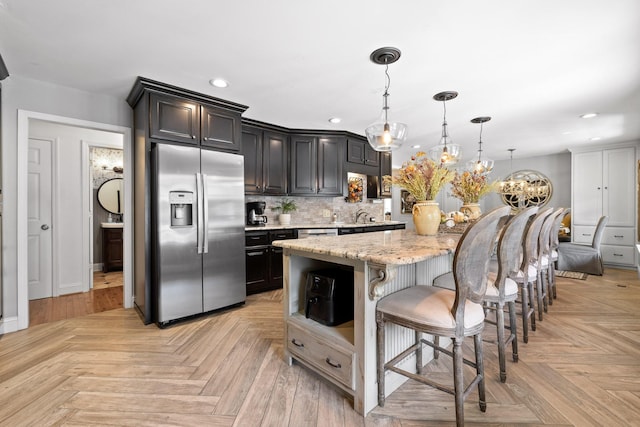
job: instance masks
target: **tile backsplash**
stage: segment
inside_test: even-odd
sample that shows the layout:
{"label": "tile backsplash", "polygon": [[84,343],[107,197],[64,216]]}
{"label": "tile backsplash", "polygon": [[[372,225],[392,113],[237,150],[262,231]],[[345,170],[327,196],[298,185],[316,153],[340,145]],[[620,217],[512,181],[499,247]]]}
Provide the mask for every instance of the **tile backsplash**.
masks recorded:
{"label": "tile backsplash", "polygon": [[[355,203],[349,203],[345,201],[344,197],[328,197],[266,196],[246,196],[245,198],[245,202],[262,201],[266,202],[266,209],[265,214],[268,219],[268,224],[278,224],[278,216],[279,212],[271,209],[281,200],[284,198],[295,200],[297,206],[297,210],[291,213],[291,224],[328,224],[332,222],[332,214],[336,213],[339,221],[347,223],[354,223],[357,210],[361,209],[367,212],[367,218],[372,217],[378,222],[384,221],[385,203],[390,206],[390,199],[376,199]],[[324,216],[325,212],[329,213],[328,217]],[[387,211],[391,211],[390,207]]]}

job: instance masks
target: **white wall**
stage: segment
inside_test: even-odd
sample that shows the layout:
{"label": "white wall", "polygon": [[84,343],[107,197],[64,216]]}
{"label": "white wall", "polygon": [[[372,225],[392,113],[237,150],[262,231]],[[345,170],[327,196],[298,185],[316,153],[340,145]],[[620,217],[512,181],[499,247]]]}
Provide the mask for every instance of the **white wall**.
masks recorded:
{"label": "white wall", "polygon": [[[5,320],[17,316],[17,237],[16,233],[17,223],[17,200],[24,195],[17,195],[17,143],[18,109],[131,128],[132,124],[132,112],[125,100],[107,96],[94,94],[70,88],[58,86],[43,82],[12,75],[2,82],[2,147],[3,239],[2,244],[3,270],[3,313]],[[132,76],[131,82],[132,86],[136,78]]]}

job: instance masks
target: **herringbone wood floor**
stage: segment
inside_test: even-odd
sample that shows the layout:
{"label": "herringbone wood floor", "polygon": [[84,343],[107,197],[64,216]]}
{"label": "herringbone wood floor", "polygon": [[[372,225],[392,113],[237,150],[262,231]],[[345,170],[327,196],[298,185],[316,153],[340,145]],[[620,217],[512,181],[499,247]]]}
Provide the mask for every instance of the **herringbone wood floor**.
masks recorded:
{"label": "herringbone wood floor", "polygon": [[[288,366],[283,361],[281,290],[248,297],[246,306],[162,329],[152,325],[143,326],[135,311],[119,309],[41,325],[0,337],[0,426],[90,425],[269,426],[431,426],[454,425],[453,397],[410,381],[390,396],[384,408],[377,408],[365,418],[353,412],[350,401],[322,380],[298,365]],[[476,392],[470,394],[465,410],[467,425],[492,425],[617,426],[640,425],[640,286],[635,271],[607,269],[604,277],[589,276],[587,281],[558,278],[558,297],[526,345],[521,343],[519,363],[508,362],[507,384],[499,383],[496,345],[485,344],[488,403],[487,413],[479,412]],[[443,359],[430,365],[430,371],[440,372],[443,380],[450,381],[449,364]],[[484,338],[492,337],[494,330],[487,325]]]}

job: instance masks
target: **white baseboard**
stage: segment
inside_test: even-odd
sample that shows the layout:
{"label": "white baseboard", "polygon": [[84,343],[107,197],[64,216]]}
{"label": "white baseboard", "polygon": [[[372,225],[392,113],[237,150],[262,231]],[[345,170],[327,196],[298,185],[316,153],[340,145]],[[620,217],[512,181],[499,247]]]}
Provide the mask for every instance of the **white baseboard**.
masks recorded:
{"label": "white baseboard", "polygon": [[2,335],[6,333],[16,332],[18,329],[18,320],[17,316],[12,316],[14,317],[7,317],[0,320],[0,335]]}

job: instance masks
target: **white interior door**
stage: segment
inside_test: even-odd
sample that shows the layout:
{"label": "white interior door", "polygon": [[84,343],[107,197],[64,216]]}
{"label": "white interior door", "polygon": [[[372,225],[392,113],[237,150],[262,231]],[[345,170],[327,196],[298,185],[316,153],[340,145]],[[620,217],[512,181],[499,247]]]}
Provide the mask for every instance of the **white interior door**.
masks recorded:
{"label": "white interior door", "polygon": [[30,138],[28,152],[28,294],[30,300],[51,297],[52,293],[52,169],[52,141]]}

